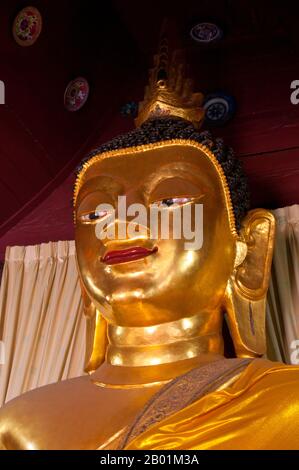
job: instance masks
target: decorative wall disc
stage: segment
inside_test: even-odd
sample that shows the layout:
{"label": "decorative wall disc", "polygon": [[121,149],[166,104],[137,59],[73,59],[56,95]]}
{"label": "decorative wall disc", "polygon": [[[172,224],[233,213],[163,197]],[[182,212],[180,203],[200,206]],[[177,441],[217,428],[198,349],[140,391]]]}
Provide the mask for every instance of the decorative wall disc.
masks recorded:
{"label": "decorative wall disc", "polygon": [[133,117],[133,118],[137,117],[138,111],[138,103],[133,101],[130,101],[121,107],[121,112],[122,116],[127,117]]}
{"label": "decorative wall disc", "polygon": [[82,77],[78,77],[70,82],[69,83],[66,88],[64,96],[64,105],[67,110],[73,112],[78,110],[83,107],[86,102],[88,98],[89,92],[89,85],[86,79]]}
{"label": "decorative wall disc", "polygon": [[25,7],[19,12],[14,21],[13,26],[13,35],[16,42],[21,46],[30,46],[34,44],[38,38],[41,32],[42,28],[42,19],[41,15],[38,10],[34,7]]}
{"label": "decorative wall disc", "polygon": [[213,126],[220,126],[227,122],[233,115],[236,107],[234,98],[231,96],[222,92],[219,92],[208,95],[205,99],[204,105],[205,113],[205,124]]}
{"label": "decorative wall disc", "polygon": [[223,34],[223,33],[220,27],[213,23],[206,22],[202,22],[192,27],[190,34],[193,40],[200,43],[205,44],[209,44],[213,42],[215,42],[222,38]]}

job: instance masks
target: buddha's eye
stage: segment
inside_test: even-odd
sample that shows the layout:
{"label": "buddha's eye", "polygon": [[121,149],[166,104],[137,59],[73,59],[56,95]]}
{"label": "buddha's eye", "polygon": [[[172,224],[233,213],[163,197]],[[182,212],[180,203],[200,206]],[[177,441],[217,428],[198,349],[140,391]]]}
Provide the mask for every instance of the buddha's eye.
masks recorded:
{"label": "buddha's eye", "polygon": [[159,208],[165,208],[170,207],[174,205],[179,206],[179,205],[183,205],[193,200],[191,199],[193,198],[181,197],[173,197],[175,198],[171,198],[163,199],[155,203]]}
{"label": "buddha's eye", "polygon": [[107,216],[109,213],[108,211],[102,210],[101,211],[95,210],[84,214],[79,217],[82,222],[87,223],[91,222],[95,222]]}

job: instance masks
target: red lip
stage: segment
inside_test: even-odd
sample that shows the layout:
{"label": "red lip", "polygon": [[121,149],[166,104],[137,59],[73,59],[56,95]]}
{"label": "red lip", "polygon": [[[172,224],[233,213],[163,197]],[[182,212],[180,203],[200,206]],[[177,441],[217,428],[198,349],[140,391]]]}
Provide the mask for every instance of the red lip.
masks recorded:
{"label": "red lip", "polygon": [[149,249],[142,247],[134,246],[136,247],[131,247],[126,249],[120,250],[115,250],[107,252],[104,257],[101,258],[101,261],[109,265],[122,263],[137,260],[148,256],[156,252],[159,248],[155,247],[153,249]]}

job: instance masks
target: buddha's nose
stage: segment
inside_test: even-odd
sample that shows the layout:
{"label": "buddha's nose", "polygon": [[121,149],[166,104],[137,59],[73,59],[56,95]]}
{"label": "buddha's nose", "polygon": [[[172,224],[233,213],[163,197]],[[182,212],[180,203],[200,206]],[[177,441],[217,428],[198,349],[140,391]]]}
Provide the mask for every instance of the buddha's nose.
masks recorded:
{"label": "buddha's nose", "polygon": [[124,222],[129,223],[135,219],[138,215],[139,224],[143,226],[147,226],[147,220],[142,220],[147,218],[148,209],[145,203],[145,199],[141,192],[135,189],[131,189],[122,195],[118,196],[118,200],[116,208],[115,215],[116,219],[120,222]]}
{"label": "buddha's nose", "polygon": [[117,204],[115,210],[114,219],[104,228],[107,236],[103,233],[101,237],[104,244],[111,240],[114,234],[116,240],[130,241],[139,244],[148,241],[150,238],[149,220],[148,211],[141,193],[135,190],[131,190],[126,193],[118,197]]}

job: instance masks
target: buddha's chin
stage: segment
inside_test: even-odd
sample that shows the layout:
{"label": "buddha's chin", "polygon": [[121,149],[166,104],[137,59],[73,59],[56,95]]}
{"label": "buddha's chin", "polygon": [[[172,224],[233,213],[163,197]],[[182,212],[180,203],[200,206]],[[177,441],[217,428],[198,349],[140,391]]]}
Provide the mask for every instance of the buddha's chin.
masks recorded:
{"label": "buddha's chin", "polygon": [[166,274],[162,288],[162,284],[160,270],[153,269],[149,266],[144,267],[133,263],[123,263],[125,264],[113,266],[113,269],[101,272],[96,282],[92,287],[95,293],[98,291],[108,304],[117,303],[125,303],[129,301],[135,302],[155,296],[159,292],[169,290],[169,283],[171,280],[171,276]]}
{"label": "buddha's chin", "polygon": [[113,307],[118,306],[134,303],[149,300],[151,296],[147,288],[145,291],[142,287],[137,287],[137,286],[130,288],[126,285],[125,289],[117,289],[112,292],[105,294],[105,301]]}

